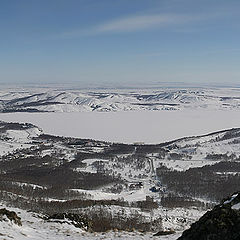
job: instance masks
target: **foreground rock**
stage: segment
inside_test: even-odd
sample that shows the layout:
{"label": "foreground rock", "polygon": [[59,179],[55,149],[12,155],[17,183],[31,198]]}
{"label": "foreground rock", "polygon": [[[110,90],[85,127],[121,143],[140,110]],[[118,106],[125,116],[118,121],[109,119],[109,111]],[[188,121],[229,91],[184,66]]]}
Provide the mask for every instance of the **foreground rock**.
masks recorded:
{"label": "foreground rock", "polygon": [[3,209],[0,209],[0,221],[6,220],[6,218],[11,221],[20,226],[22,225],[21,220],[21,218],[17,216],[17,215],[14,211],[10,211],[5,208],[1,208]]}
{"label": "foreground rock", "polygon": [[175,231],[171,230],[167,231],[160,231],[157,233],[152,236],[163,236],[175,234]]}
{"label": "foreground rock", "polygon": [[200,218],[196,223],[192,224],[191,228],[183,232],[182,236],[178,240],[220,240],[235,240],[240,239],[240,192],[239,192],[232,195],[232,196],[225,200],[220,204],[216,206],[213,210],[209,211]]}

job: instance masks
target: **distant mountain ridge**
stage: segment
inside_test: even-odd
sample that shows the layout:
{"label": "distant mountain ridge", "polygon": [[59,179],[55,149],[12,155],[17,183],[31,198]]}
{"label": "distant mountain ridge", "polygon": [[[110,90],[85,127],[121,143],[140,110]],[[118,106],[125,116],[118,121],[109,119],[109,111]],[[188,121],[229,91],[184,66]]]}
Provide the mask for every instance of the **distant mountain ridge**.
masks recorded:
{"label": "distant mountain ridge", "polygon": [[118,111],[156,110],[179,110],[192,108],[217,109],[240,109],[240,93],[239,89],[218,88],[210,89],[195,88],[179,89],[166,89],[164,88],[159,90],[153,89],[141,90],[143,89],[129,90],[118,89],[110,90],[58,90],[48,89],[4,90],[0,91],[0,112],[82,112],[97,111],[101,112]]}

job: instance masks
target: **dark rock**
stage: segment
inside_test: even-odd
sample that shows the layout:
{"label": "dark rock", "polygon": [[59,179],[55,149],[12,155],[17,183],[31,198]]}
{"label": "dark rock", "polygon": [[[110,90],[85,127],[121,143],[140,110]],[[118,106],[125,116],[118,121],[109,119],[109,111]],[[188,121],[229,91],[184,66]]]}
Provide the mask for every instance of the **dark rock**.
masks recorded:
{"label": "dark rock", "polygon": [[17,215],[14,211],[10,211],[5,208],[1,209],[0,210],[0,221],[5,214],[6,216],[9,220],[14,222],[16,224],[20,226],[22,225],[21,220],[22,219],[18,216]]}
{"label": "dark rock", "polygon": [[175,231],[171,230],[167,231],[160,231],[157,233],[152,236],[159,236],[170,235],[175,233]]}
{"label": "dark rock", "polygon": [[206,213],[195,223],[187,230],[183,232],[182,236],[177,240],[236,240],[240,240],[240,210],[232,208],[233,205],[240,203],[240,193],[236,193],[229,198],[222,201],[222,203],[216,206],[210,211]]}

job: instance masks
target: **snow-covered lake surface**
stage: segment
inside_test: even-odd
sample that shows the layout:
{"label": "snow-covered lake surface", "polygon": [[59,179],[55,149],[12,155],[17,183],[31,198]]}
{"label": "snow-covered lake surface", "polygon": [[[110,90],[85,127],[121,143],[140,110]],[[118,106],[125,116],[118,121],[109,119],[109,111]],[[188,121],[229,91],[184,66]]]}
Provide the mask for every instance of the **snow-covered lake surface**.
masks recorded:
{"label": "snow-covered lake surface", "polygon": [[63,136],[68,136],[82,138],[88,138],[108,141],[130,143],[136,142],[153,143],[158,143],[175,139],[182,137],[205,134],[216,131],[229,128],[240,127],[240,110],[218,110],[200,109],[196,110],[188,109],[184,110],[176,111],[136,111],[114,112],[82,112],[60,113],[0,113],[0,120],[12,122],[29,122],[42,128],[45,133]]}

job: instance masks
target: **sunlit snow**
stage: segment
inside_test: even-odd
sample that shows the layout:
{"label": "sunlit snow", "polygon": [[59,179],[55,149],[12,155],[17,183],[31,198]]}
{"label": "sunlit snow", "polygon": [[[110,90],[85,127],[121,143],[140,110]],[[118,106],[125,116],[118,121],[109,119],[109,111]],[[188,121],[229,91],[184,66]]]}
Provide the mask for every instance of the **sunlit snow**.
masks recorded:
{"label": "sunlit snow", "polygon": [[199,135],[224,129],[239,127],[240,111],[228,110],[204,110],[199,110],[164,111],[141,111],[111,112],[106,113],[98,112],[83,112],[61,113],[5,113],[0,114],[0,119],[5,121],[20,122],[29,122],[34,124],[43,129],[45,133],[63,136],[69,136],[81,138],[86,138],[117,142],[131,143],[135,142],[154,143],[158,143],[175,139],[187,136]]}

